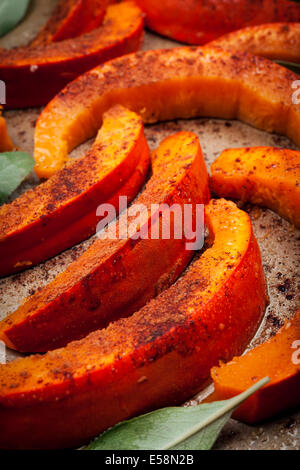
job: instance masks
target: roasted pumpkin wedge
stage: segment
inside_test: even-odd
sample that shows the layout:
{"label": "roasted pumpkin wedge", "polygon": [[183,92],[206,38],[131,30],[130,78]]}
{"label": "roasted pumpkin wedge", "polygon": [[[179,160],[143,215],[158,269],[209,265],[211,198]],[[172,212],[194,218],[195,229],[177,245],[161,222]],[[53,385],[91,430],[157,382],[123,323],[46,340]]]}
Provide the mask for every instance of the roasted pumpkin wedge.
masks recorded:
{"label": "roasted pumpkin wedge", "polygon": [[112,203],[118,210],[119,204],[119,196],[127,196],[130,201],[134,198],[144,183],[149,166],[150,152],[145,138],[141,119],[134,113],[120,106],[115,106],[104,115],[103,125],[91,150],[83,157],[72,161],[54,176],[34,189],[26,192],[11,203],[0,207],[0,275],[4,276],[34,265],[82,241],[95,233],[97,224],[100,220],[96,214],[97,207],[104,203]]}
{"label": "roasted pumpkin wedge", "polygon": [[120,55],[137,50],[143,37],[143,15],[140,9],[132,2],[125,2],[120,4],[108,6],[102,25],[90,32],[79,37],[37,46],[27,46],[10,50],[0,49],[0,79],[6,83],[7,95],[7,101],[6,108],[20,108],[45,105],[59,91],[69,82],[84,72],[107,60]]}
{"label": "roasted pumpkin wedge", "polygon": [[267,147],[255,147],[253,148],[237,148],[225,150],[211,166],[211,171],[212,175],[210,181],[211,188],[214,193],[222,197],[245,201],[264,206],[273,210],[291,222],[297,227],[300,227],[300,152],[286,149]]}
{"label": "roasted pumpkin wedge", "polygon": [[248,26],[277,22],[295,22],[300,21],[300,7],[295,1],[279,0],[183,0],[170,0],[163,2],[159,0],[136,0],[136,2],[143,10],[146,14],[147,20],[146,22],[149,27],[160,34],[185,43],[202,45],[232,31],[240,29]]}
{"label": "roasted pumpkin wedge", "polygon": [[256,330],[266,306],[266,289],[259,248],[253,234],[249,216],[230,201],[212,200],[206,208],[206,219],[210,232],[211,245],[201,256],[197,257],[179,281],[131,316],[113,323],[107,329],[92,333],[81,341],[71,343],[65,348],[50,352],[43,356],[32,356],[0,366],[0,448],[62,448],[80,445],[107,428],[122,420],[158,407],[180,403],[197,391],[208,377],[210,368],[221,359],[228,360],[243,351]]}
{"label": "roasted pumpkin wedge", "polygon": [[249,27],[228,34],[210,43],[211,46],[219,46],[227,49],[228,48],[232,50],[249,52],[253,54],[275,60],[289,61],[295,63],[300,63],[300,23],[275,23]]}
{"label": "roasted pumpkin wedge", "polygon": [[89,32],[98,27],[102,24],[104,18],[107,5],[115,2],[107,0],[60,0],[57,5],[52,15],[46,24],[30,44],[33,46],[50,43],[76,37]]}
{"label": "roasted pumpkin wedge", "polygon": [[[300,104],[293,104],[291,97],[293,90],[292,85],[299,77],[295,74],[265,59],[243,53],[234,53],[218,48],[181,48],[169,50],[156,50],[136,53],[113,60],[88,72],[70,84],[47,105],[38,121],[35,134],[35,156],[38,174],[51,165],[57,169],[62,165],[69,150],[95,134],[101,123],[101,114],[113,104],[120,103],[139,113],[145,122],[202,116],[211,116],[229,119],[237,118],[261,129],[286,135],[300,145]],[[58,162],[56,167],[54,161]]]}
{"label": "roasted pumpkin wedge", "polygon": [[215,391],[209,400],[223,400],[235,396],[248,388],[260,379],[266,376],[270,377],[270,382],[247,400],[236,410],[233,416],[238,419],[252,424],[270,418],[283,411],[300,405],[300,309],[294,317],[283,326],[274,337],[250,351],[246,355],[234,358],[231,362],[212,369],[211,373],[214,383]]}
{"label": "roasted pumpkin wedge", "polygon": [[[104,327],[111,321],[130,315],[162,290],[174,282],[192,257],[193,253],[186,245],[189,235],[186,231],[180,215],[169,222],[165,215],[170,214],[168,210],[178,204],[183,215],[186,205],[191,205],[194,212],[194,225],[197,208],[196,204],[207,203],[209,199],[208,176],[198,139],[195,134],[182,132],[165,140],[154,155],[153,176],[136,202],[136,208],[144,206],[146,210],[135,225],[136,218],[130,207],[124,215],[129,218],[125,225],[123,215],[114,234],[105,234],[106,239],[101,238],[95,241],[89,249],[52,282],[25,301],[16,312],[0,323],[0,337],[9,347],[25,352],[43,352],[66,344],[72,340],[81,338],[91,331]],[[150,227],[146,237],[138,235]],[[170,224],[170,233],[164,232],[166,224]],[[158,205],[155,211],[151,210],[154,204]],[[127,224],[129,231],[122,231]],[[158,217],[160,207],[162,216]]]}
{"label": "roasted pumpkin wedge", "polygon": [[6,122],[3,116],[2,115],[2,109],[0,106],[0,152],[10,151],[14,149],[14,146],[12,141],[8,134]]}

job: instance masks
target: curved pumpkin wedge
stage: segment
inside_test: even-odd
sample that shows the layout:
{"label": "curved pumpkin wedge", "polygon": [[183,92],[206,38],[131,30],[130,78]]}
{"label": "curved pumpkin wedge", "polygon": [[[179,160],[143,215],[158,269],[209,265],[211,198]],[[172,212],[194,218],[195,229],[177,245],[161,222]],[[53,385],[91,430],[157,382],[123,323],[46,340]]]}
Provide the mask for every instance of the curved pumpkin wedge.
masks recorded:
{"label": "curved pumpkin wedge", "polygon": [[[127,231],[117,238],[122,233],[124,216],[120,220],[115,239],[97,239],[90,248],[51,283],[26,300],[17,311],[0,323],[0,338],[10,347],[23,352],[43,352],[66,344],[72,340],[84,337],[88,332],[104,327],[111,321],[130,315],[162,290],[174,282],[190,260],[193,254],[186,246],[188,236],[181,221],[175,220],[175,227],[178,227],[179,235],[171,231],[169,236],[162,233],[166,219],[162,216],[157,219],[158,209],[152,214],[151,204],[158,204],[163,214],[168,210],[163,205],[179,204],[183,213],[185,204],[191,204],[195,213],[197,203],[205,203],[209,201],[208,176],[196,134],[183,132],[165,140],[154,155],[153,176],[135,203],[145,205],[147,211],[140,228],[133,226],[134,234],[141,232],[146,228],[158,227],[157,236],[148,234],[149,239],[133,236],[128,237]],[[128,208],[128,227],[135,218]]]}
{"label": "curved pumpkin wedge", "polygon": [[295,1],[279,0],[183,0],[167,0],[163,2],[159,0],[136,0],[136,2],[145,13],[147,18],[146,23],[151,29],[162,35],[185,43],[202,45],[232,31],[240,29],[244,27],[266,23],[283,22],[293,22],[300,21],[300,7]]}
{"label": "curved pumpkin wedge", "polygon": [[50,43],[76,37],[89,32],[98,27],[102,24],[104,18],[107,5],[115,2],[107,0],[60,0],[49,20],[39,33],[30,44],[31,46],[44,45]]}
{"label": "curved pumpkin wedge", "polygon": [[137,50],[143,37],[143,15],[140,9],[132,2],[125,2],[120,4],[108,6],[102,25],[90,32],[79,37],[37,46],[27,46],[10,50],[0,49],[0,79],[6,83],[7,99],[6,108],[20,108],[45,105],[59,91],[69,82],[84,72],[107,60],[120,55]]}
{"label": "curved pumpkin wedge", "polygon": [[243,53],[232,53],[219,48],[182,48],[175,49],[147,51],[129,55],[113,60],[88,72],[70,84],[47,105],[38,121],[35,134],[35,159],[39,171],[57,162],[57,168],[63,164],[70,149],[94,135],[101,124],[101,117],[104,111],[113,104],[120,103],[137,112],[147,122],[204,116],[239,119],[261,129],[286,135],[300,145],[300,104],[293,104],[291,97],[292,85],[299,77],[295,74],[265,59]]}
{"label": "curved pumpkin wedge", "polygon": [[249,27],[228,34],[210,43],[211,46],[219,46],[223,48],[238,51],[243,51],[274,60],[278,60],[287,61],[295,63],[300,63],[300,23],[275,23]]}
{"label": "curved pumpkin wedge", "polygon": [[294,317],[283,326],[274,337],[250,351],[246,355],[234,358],[231,362],[212,369],[211,373],[214,383],[215,391],[209,399],[216,400],[223,400],[235,396],[248,388],[260,379],[267,376],[270,378],[270,382],[248,399],[234,412],[233,417],[240,420],[252,424],[270,418],[287,409],[300,405],[300,309]]}
{"label": "curved pumpkin wedge", "polygon": [[11,139],[8,134],[6,122],[2,115],[2,110],[0,106],[0,152],[4,152],[13,150],[14,149],[14,145]]}
{"label": "curved pumpkin wedge", "polygon": [[300,227],[300,152],[286,149],[267,147],[255,147],[253,148],[239,148],[224,150],[211,167],[211,171],[212,175],[210,181],[211,188],[214,193],[222,197],[236,199],[249,202],[270,208],[291,222],[297,227]]}
{"label": "curved pumpkin wedge", "polygon": [[134,113],[116,105],[104,115],[103,125],[91,150],[83,157],[72,161],[54,176],[34,189],[26,192],[11,203],[0,207],[0,276],[7,275],[38,263],[76,244],[94,234],[99,220],[96,215],[96,210],[99,205],[105,203],[112,203],[118,208],[118,196],[127,196],[130,201],[135,197],[146,179],[150,153],[144,134],[141,119]]}
{"label": "curved pumpkin wedge", "polygon": [[244,349],[256,330],[266,306],[266,288],[259,250],[248,215],[236,207],[234,203],[223,200],[213,200],[206,207],[206,221],[209,226],[212,246],[196,259],[179,281],[131,316],[111,324],[107,329],[92,333],[81,341],[71,343],[65,348],[54,351],[42,356],[32,356],[0,366],[0,448],[52,448],[77,446],[122,420],[158,407],[180,403],[198,390],[208,377],[210,368],[222,358],[228,360]]}

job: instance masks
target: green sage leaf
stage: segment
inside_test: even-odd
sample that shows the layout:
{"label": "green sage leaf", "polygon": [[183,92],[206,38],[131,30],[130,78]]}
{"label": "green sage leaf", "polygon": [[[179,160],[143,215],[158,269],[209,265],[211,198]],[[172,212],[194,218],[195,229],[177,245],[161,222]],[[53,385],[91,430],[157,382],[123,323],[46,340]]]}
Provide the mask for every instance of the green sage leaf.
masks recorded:
{"label": "green sage leaf", "polygon": [[28,154],[24,152],[5,152],[0,154],[0,203],[3,203],[8,197],[20,184],[33,168],[35,163],[33,157]]}
{"label": "green sage leaf", "polygon": [[241,394],[231,399],[188,407],[172,407],[164,408],[118,424],[101,435],[88,446],[87,450],[165,450],[169,449],[176,450],[207,450],[212,447],[220,432],[224,425],[230,417],[234,409],[255,392],[270,380],[266,377]]}
{"label": "green sage leaf", "polygon": [[29,4],[29,0],[0,0],[0,36],[3,36],[16,26],[24,16],[27,10]]}

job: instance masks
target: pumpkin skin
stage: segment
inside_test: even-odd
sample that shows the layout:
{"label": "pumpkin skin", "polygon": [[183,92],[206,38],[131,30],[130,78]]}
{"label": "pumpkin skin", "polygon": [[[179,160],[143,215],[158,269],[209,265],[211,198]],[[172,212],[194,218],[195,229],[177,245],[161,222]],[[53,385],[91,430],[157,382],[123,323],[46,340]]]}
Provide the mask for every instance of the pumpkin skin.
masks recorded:
{"label": "pumpkin skin", "polygon": [[119,103],[138,113],[146,123],[183,118],[189,118],[201,116],[229,119],[238,119],[263,130],[286,135],[300,146],[300,104],[292,103],[293,84],[299,77],[286,69],[265,59],[245,53],[235,53],[219,48],[182,48],[141,52],[115,59],[88,72],[70,84],[48,104],[41,114],[36,126],[35,137],[35,151],[36,169],[38,173],[43,171],[46,154],[51,159],[64,162],[69,151],[95,134],[101,124],[102,115],[111,105]]}
{"label": "pumpkin skin", "polygon": [[166,0],[162,2],[158,0],[136,0],[136,2],[146,14],[146,23],[149,28],[162,35],[181,42],[198,45],[203,45],[227,33],[249,26],[278,22],[296,22],[300,21],[300,7],[296,2],[283,0]]}
{"label": "pumpkin skin", "polygon": [[80,341],[71,343],[65,348],[50,352],[43,356],[31,356],[0,366],[0,448],[63,448],[81,445],[104,430],[120,421],[158,407],[180,403],[186,398],[193,395],[207,379],[211,367],[221,359],[228,360],[243,351],[256,330],[266,307],[267,298],[265,282],[259,250],[248,215],[236,207],[234,203],[220,199],[211,201],[206,208],[206,222],[209,228],[211,246],[193,263],[179,281],[128,318],[111,323],[107,329],[92,333]]}
{"label": "pumpkin skin", "polygon": [[0,276],[4,276],[35,265],[84,240],[95,234],[97,224],[101,220],[95,213],[99,204],[110,203],[118,210],[120,196],[127,196],[129,204],[137,194],[144,183],[147,175],[150,161],[150,151],[144,135],[142,120],[134,113],[120,106],[115,106],[104,115],[103,125],[99,132],[92,149],[83,157],[69,162],[63,169],[48,180],[31,190],[27,191],[11,203],[0,207]]}
{"label": "pumpkin skin", "polygon": [[211,42],[210,46],[217,46],[236,51],[242,51],[267,58],[273,60],[277,60],[286,61],[294,63],[300,63],[300,23],[274,23],[248,27],[225,35]]}
{"label": "pumpkin skin", "polygon": [[[292,319],[285,324],[270,340],[258,346],[243,356],[234,358],[233,361],[213,368],[211,372],[215,388],[214,394],[210,397],[210,401],[228,399],[240,393],[250,387],[253,383],[266,376],[270,377],[270,382],[243,403],[233,414],[234,418],[250,424],[256,423],[270,418],[285,410],[297,407],[300,403],[300,368],[296,349],[300,347],[300,309]],[[293,361],[293,354],[296,359]]]}
{"label": "pumpkin skin", "polygon": [[[196,205],[209,202],[208,175],[197,136],[195,134],[182,132],[164,140],[152,157],[153,176],[135,202],[135,206],[142,204],[147,208],[146,220],[141,221],[140,232],[149,226],[149,231],[157,227],[157,237],[142,238],[128,235],[127,230],[123,237],[119,238],[114,235],[104,239],[96,239],[84,253],[51,283],[23,302],[19,309],[0,323],[0,337],[10,347],[23,352],[42,352],[62,346],[73,340],[81,338],[92,331],[104,327],[110,322],[131,314],[164,289],[168,287],[177,279],[192,257],[194,252],[186,246],[188,239],[181,220],[175,220],[175,227],[178,227],[179,237],[175,236],[172,223],[169,236],[164,236],[163,231],[168,222],[165,216],[166,210],[159,217],[158,208],[152,215],[152,205],[157,203],[160,208],[166,205],[171,208],[175,204],[180,206],[183,214],[187,204],[191,204],[195,223]],[[118,221],[117,235],[122,228],[124,216]],[[135,219],[128,208],[128,225]],[[148,158],[147,151],[140,159]],[[132,229],[137,233],[138,229],[133,225]]]}
{"label": "pumpkin skin", "polygon": [[222,153],[211,166],[211,172],[210,185],[213,192],[219,196],[233,199],[260,205],[271,209],[294,224],[296,227],[300,227],[300,152],[287,149],[283,149],[270,147],[255,147],[251,148],[243,148],[229,149],[222,152]]}
{"label": "pumpkin skin", "polygon": [[86,71],[114,57],[137,50],[143,37],[143,15],[140,9],[132,1],[114,5],[108,6],[102,25],[90,32],[79,37],[37,46],[26,46],[10,50],[0,49],[0,79],[6,83],[7,101],[5,108],[22,108],[46,105],[67,83]]}

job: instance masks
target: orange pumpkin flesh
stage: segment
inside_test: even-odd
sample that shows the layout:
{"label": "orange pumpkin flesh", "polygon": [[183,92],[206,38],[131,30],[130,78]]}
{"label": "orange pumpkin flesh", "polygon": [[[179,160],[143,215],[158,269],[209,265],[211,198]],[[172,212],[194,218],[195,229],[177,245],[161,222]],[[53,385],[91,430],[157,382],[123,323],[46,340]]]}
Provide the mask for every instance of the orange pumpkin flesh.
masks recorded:
{"label": "orange pumpkin flesh", "polygon": [[9,204],[0,207],[0,275],[4,276],[37,264],[82,241],[95,233],[97,224],[100,220],[96,215],[96,209],[102,203],[113,203],[118,210],[118,196],[128,196],[129,203],[137,194],[144,182],[147,174],[150,154],[143,130],[143,125],[139,116],[117,105],[105,114],[102,127],[91,150],[83,157],[72,161],[63,169],[47,181],[28,191]]}
{"label": "orange pumpkin flesh", "polygon": [[211,166],[211,171],[212,175],[210,181],[211,188],[214,193],[222,197],[242,200],[270,208],[282,216],[287,219],[297,227],[300,227],[300,152],[291,150],[268,147],[256,147],[252,148],[243,148],[229,149],[224,151]]}
{"label": "orange pumpkin flesh", "polygon": [[90,32],[79,37],[37,46],[27,46],[9,50],[0,49],[0,79],[6,83],[7,97],[6,108],[21,108],[45,105],[52,98],[70,81],[91,68],[114,57],[137,50],[143,37],[143,16],[141,11],[133,2],[126,2],[109,6],[102,25]]}
{"label": "orange pumpkin flesh", "polygon": [[300,23],[275,23],[249,27],[228,34],[217,39],[210,43],[211,46],[217,46],[235,51],[242,51],[247,52],[270,59],[286,61],[296,63],[300,63]]}
{"label": "orange pumpkin flesh", "polygon": [[[0,337],[8,346],[23,352],[42,352],[62,346],[75,339],[81,338],[91,331],[105,327],[109,322],[132,313],[165,288],[174,282],[192,257],[193,252],[186,248],[187,239],[182,227],[180,231],[180,239],[170,232],[170,239],[160,236],[156,239],[131,239],[133,238],[96,240],[89,249],[52,282],[24,302],[17,311],[0,323]],[[208,176],[197,137],[191,133],[180,133],[165,140],[154,155],[153,175],[135,204],[145,204],[149,213],[142,226],[149,226],[154,217],[150,212],[152,204],[173,206],[178,203],[184,212],[184,204],[191,204],[195,213],[197,203],[205,203],[209,201]],[[154,222],[162,230],[163,219],[159,218]],[[129,214],[129,221],[135,218]]]}
{"label": "orange pumpkin flesh", "polygon": [[223,400],[239,394],[261,379],[267,376],[270,378],[270,382],[243,403],[234,413],[235,418],[252,424],[270,418],[283,411],[300,405],[300,309],[291,321],[287,322],[274,337],[250,351],[246,355],[234,358],[231,362],[212,369],[211,373],[214,383],[215,391],[209,400]]}
{"label": "orange pumpkin flesh", "polygon": [[258,246],[253,234],[250,220],[247,214],[236,207],[234,203],[220,200],[210,202],[206,209],[206,221],[210,230],[212,246],[196,259],[179,281],[131,316],[113,323],[107,329],[95,332],[78,342],[71,343],[65,348],[50,352],[43,356],[32,356],[0,366],[0,448],[52,448],[77,446],[122,420],[158,407],[179,403],[197,391],[207,378],[210,368],[220,359],[229,360],[233,356],[242,352],[257,328],[267,302],[265,281]]}
{"label": "orange pumpkin flesh", "polygon": [[261,129],[286,135],[300,145],[300,104],[293,104],[291,99],[292,83],[298,79],[297,75],[265,59],[246,54],[232,53],[219,48],[181,48],[169,50],[156,50],[131,54],[111,61],[88,72],[70,84],[47,105],[38,121],[35,134],[35,156],[38,174],[51,165],[52,160],[58,162],[57,169],[62,165],[70,149],[94,135],[101,124],[102,115],[111,105],[119,103],[135,111],[142,116],[144,122],[152,122],[201,116],[210,116],[231,119],[237,118]]}

